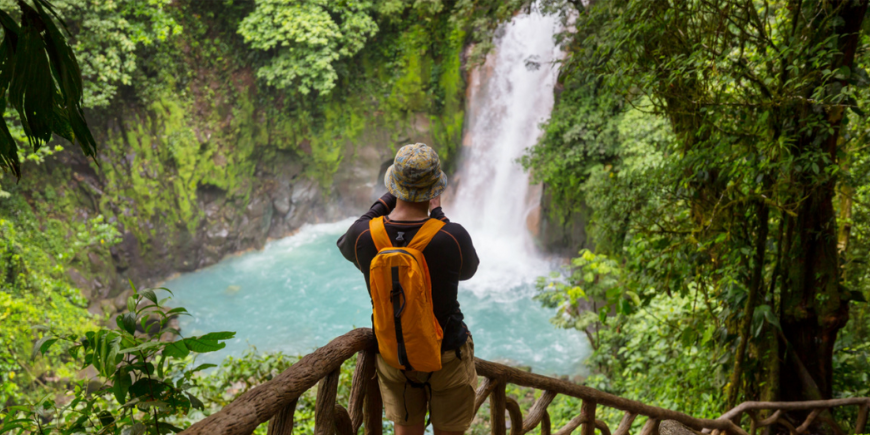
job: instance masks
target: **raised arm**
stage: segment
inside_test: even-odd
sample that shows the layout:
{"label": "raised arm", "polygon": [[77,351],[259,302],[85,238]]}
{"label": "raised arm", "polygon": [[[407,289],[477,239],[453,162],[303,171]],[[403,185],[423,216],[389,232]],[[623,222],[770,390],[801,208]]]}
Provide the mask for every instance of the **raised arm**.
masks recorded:
{"label": "raised arm", "polygon": [[396,197],[389,193],[386,193],[374,203],[368,211],[353,223],[346,233],[338,239],[337,245],[345,259],[353,263],[357,268],[361,267],[356,262],[356,243],[360,235],[369,229],[369,221],[375,218],[389,214],[396,205]]}

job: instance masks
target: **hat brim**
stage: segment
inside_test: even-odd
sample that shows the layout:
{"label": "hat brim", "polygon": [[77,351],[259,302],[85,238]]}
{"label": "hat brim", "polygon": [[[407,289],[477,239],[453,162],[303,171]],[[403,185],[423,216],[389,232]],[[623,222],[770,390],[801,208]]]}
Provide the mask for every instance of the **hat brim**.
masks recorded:
{"label": "hat brim", "polygon": [[390,193],[403,201],[412,202],[424,202],[436,198],[442,194],[448,183],[446,174],[442,171],[438,180],[431,185],[421,188],[410,188],[400,185],[393,175],[394,165],[391,165],[387,170],[384,176],[384,183]]}

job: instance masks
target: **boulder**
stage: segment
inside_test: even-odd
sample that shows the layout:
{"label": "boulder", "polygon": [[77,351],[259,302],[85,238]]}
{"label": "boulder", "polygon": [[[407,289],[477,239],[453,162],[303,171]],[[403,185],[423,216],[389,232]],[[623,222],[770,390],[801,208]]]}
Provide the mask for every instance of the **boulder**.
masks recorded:
{"label": "boulder", "polygon": [[681,423],[673,420],[664,420],[660,422],[659,431],[660,435],[696,435],[696,433],[692,430]]}

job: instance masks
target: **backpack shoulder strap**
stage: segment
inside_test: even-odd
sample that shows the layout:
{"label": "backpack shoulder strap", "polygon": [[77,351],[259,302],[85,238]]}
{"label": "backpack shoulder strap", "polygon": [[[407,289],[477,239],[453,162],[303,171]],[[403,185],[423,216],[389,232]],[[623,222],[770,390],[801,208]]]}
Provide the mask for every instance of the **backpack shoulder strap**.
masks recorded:
{"label": "backpack shoulder strap", "polygon": [[383,215],[369,221],[369,227],[373,241],[378,251],[392,246],[388,235],[385,228]]}
{"label": "backpack shoulder strap", "polygon": [[412,248],[422,252],[423,250],[437,233],[445,224],[442,220],[432,218],[427,221],[420,229],[408,245],[409,248]]}

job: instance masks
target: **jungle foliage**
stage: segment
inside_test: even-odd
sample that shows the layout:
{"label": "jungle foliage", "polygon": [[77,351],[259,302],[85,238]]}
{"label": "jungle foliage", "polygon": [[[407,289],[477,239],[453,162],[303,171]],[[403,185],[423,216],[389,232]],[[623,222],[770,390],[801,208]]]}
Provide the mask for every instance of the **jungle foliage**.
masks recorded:
{"label": "jungle foliage", "polygon": [[[587,331],[596,347],[591,363],[598,371],[588,382],[627,396],[711,417],[744,400],[800,400],[867,395],[870,353],[866,343],[869,288],[866,277],[867,167],[868,36],[867,1],[772,1],[738,0],[649,2],[629,0],[601,0],[580,11],[574,28],[564,36],[568,54],[562,68],[559,100],[541,141],[523,160],[539,179],[550,184],[563,213],[586,204],[594,211],[590,230],[595,248],[574,261],[565,277],[541,281],[539,298],[545,305],[560,308],[555,324]],[[853,415],[825,415],[824,424]],[[594,305],[597,316],[580,310]]]}
{"label": "jungle foliage", "polygon": [[[5,113],[8,99],[18,115],[20,125],[34,153],[47,144],[55,134],[71,142],[78,142],[85,155],[94,157],[96,153],[96,143],[87,125],[82,107],[83,88],[81,71],[75,55],[61,30],[63,24],[52,4],[44,0],[35,0],[32,6],[19,1],[21,21],[19,25],[7,12],[0,9],[0,26],[4,32],[0,47],[0,113]],[[10,171],[17,177],[21,177],[21,163],[17,144],[4,120],[0,127],[0,170]]]}
{"label": "jungle foliage", "polygon": [[[28,430],[45,423],[44,432],[173,430],[215,409],[223,394],[245,380],[235,366],[218,372],[231,374],[209,388],[186,374],[188,359],[174,356],[175,368],[157,373],[167,345],[126,329],[125,316],[136,314],[138,320],[160,317],[160,313],[141,314],[124,303],[127,278],[160,279],[150,271],[187,266],[182,247],[209,223],[199,201],[204,188],[221,192],[229,211],[244,210],[256,188],[262,189],[261,171],[280,171],[284,162],[301,167],[301,176],[315,180],[328,192],[335,172],[363,135],[378,127],[390,131],[388,147],[403,142],[411,125],[424,119],[436,147],[448,166],[460,143],[464,116],[464,67],[481,58],[497,25],[526,3],[518,0],[307,2],[274,1],[0,0],[4,30],[2,76],[14,74],[7,93],[11,109],[23,108],[24,119],[13,109],[3,113],[8,131],[3,155],[12,171],[0,173],[0,405],[4,424],[21,417]],[[12,63],[31,39],[27,61],[45,59],[41,86],[22,89],[39,90],[18,107],[14,97],[25,70]],[[107,385],[124,385],[129,374],[132,383],[147,377],[160,384],[161,403],[123,407],[142,394],[102,389]],[[94,137],[85,159],[58,138],[81,141],[84,135],[62,123],[84,114]],[[304,36],[320,35],[309,41],[269,17],[273,9],[310,13],[315,19],[285,23],[308,26]],[[30,125],[28,104],[41,101],[52,105],[36,114],[41,131]],[[134,245],[137,256],[132,262],[118,253],[120,244]],[[82,416],[106,411],[112,418],[78,421]],[[120,358],[116,370],[97,362]],[[246,367],[258,359],[253,356],[232,363]],[[92,341],[100,343],[100,361],[94,360]],[[101,355],[103,343],[115,356]],[[200,410],[188,393],[205,403]],[[283,365],[285,356],[267,357]],[[302,62],[313,55],[324,62]]]}

